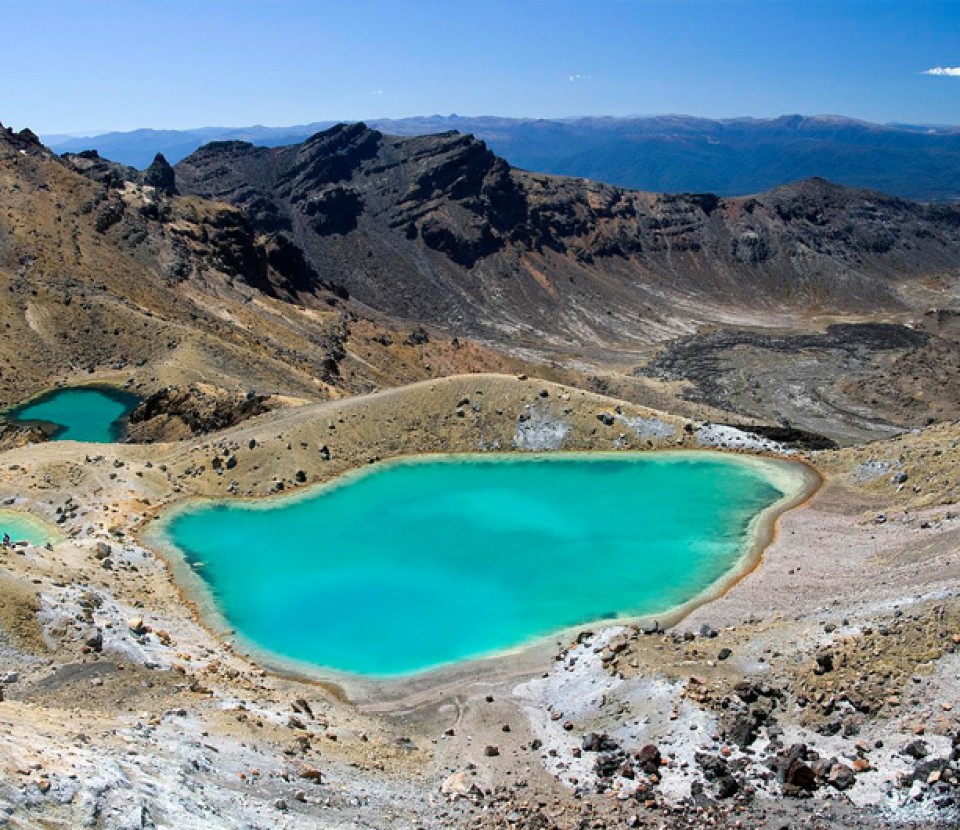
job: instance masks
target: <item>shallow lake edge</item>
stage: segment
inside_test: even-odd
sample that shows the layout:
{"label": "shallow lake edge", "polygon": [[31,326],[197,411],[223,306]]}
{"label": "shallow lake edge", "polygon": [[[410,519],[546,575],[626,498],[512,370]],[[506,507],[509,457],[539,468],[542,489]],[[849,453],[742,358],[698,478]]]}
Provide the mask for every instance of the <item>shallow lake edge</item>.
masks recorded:
{"label": "shallow lake edge", "polygon": [[[161,556],[168,566],[174,586],[199,623],[239,655],[275,674],[325,686],[339,697],[357,702],[382,703],[469,682],[502,681],[505,677],[526,678],[551,662],[558,643],[568,643],[581,631],[657,622],[663,627],[670,627],[699,607],[722,596],[761,564],[764,552],[775,539],[780,516],[809,502],[824,483],[822,475],[806,460],[705,449],[668,449],[636,452],[585,451],[466,453],[425,453],[402,455],[354,468],[332,478],[300,489],[258,497],[209,498],[189,497],[161,506],[157,515],[136,534],[143,545]],[[742,463],[762,468],[765,476],[785,495],[751,518],[747,533],[748,541],[738,562],[722,578],[684,603],[644,617],[624,616],[586,621],[498,651],[403,674],[380,676],[355,674],[300,661],[272,652],[250,641],[227,621],[206,583],[167,534],[168,524],[179,515],[219,503],[250,510],[267,510],[315,497],[321,492],[347,485],[360,478],[393,466],[443,462],[455,463],[468,461],[549,463],[564,460],[593,461],[679,458],[683,456]]]}
{"label": "shallow lake edge", "polygon": [[24,524],[32,527],[45,537],[45,541],[37,543],[31,540],[19,540],[11,537],[11,542],[26,541],[35,547],[42,547],[47,544],[56,544],[67,538],[56,527],[46,520],[38,517],[27,510],[21,509],[15,505],[0,507],[0,521],[6,515],[18,520]]}

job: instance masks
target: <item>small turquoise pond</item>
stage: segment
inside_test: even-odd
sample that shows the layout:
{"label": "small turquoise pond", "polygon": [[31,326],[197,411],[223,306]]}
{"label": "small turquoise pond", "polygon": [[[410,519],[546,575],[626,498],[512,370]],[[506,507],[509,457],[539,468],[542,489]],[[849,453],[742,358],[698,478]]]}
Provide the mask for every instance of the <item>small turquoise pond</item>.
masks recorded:
{"label": "small turquoise pond", "polygon": [[26,541],[38,546],[56,541],[58,537],[56,533],[41,522],[26,514],[13,510],[0,510],[0,539],[8,535],[12,543]]}
{"label": "small turquoise pond", "polygon": [[519,459],[513,457],[419,460],[383,464],[307,495],[253,503],[205,502],[174,512],[160,524],[161,541],[178,549],[202,580],[220,616],[253,646],[285,659],[349,673],[379,677],[406,674],[512,648],[566,628],[622,615],[641,616],[661,613],[693,599],[748,562],[762,512],[806,490],[808,478],[800,465],[703,452]]}
{"label": "small turquoise pond", "polygon": [[54,440],[71,440],[85,442],[107,443],[119,441],[125,437],[127,418],[140,400],[136,395],[109,387],[95,387],[91,386],[54,390],[6,412],[6,416],[11,422],[38,424]]}

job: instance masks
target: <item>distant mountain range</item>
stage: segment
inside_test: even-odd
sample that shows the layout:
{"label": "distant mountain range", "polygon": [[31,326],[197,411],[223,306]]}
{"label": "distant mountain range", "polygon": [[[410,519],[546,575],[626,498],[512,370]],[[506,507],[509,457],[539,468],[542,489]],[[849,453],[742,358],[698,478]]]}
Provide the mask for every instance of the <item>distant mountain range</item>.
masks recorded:
{"label": "distant mountain range", "polygon": [[[434,134],[453,130],[474,135],[516,167],[538,172],[586,178],[635,189],[659,192],[711,192],[725,197],[757,193],[788,182],[818,176],[848,186],[870,188],[904,198],[925,201],[960,200],[960,128],[925,125],[879,125],[836,116],[787,116],[771,119],[745,118],[714,120],[684,116],[598,117],[551,120],[449,115],[366,121],[367,125],[386,134],[405,136]],[[192,130],[142,130],[108,133],[87,138],[48,136],[44,138],[57,153],[96,149],[102,156],[143,170],[159,151],[173,164],[211,141],[235,140],[271,147],[296,144],[336,122],[318,122],[290,127],[204,128]]]}

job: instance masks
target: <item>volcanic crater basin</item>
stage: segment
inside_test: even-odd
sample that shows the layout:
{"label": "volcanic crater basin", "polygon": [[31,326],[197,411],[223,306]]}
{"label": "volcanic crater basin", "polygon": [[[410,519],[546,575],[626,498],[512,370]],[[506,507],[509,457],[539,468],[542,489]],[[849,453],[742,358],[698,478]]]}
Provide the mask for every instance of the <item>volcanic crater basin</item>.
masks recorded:
{"label": "volcanic crater basin", "polygon": [[4,415],[14,423],[27,424],[36,424],[42,427],[52,440],[73,440],[82,442],[105,443],[120,441],[125,437],[128,417],[139,402],[138,396],[117,388],[105,386],[82,386],[52,390],[8,410]]}
{"label": "volcanic crater basin", "polygon": [[807,466],[795,462],[703,452],[667,452],[537,456],[431,456],[400,459],[357,471],[307,493],[263,500],[193,501],[172,509],[148,533],[152,544],[168,552],[181,581],[216,627],[232,629],[263,660],[307,672],[370,679],[402,677],[522,647],[568,628],[621,617],[674,616],[717,593],[749,570],[772,535],[776,516],[807,498],[820,480]]}

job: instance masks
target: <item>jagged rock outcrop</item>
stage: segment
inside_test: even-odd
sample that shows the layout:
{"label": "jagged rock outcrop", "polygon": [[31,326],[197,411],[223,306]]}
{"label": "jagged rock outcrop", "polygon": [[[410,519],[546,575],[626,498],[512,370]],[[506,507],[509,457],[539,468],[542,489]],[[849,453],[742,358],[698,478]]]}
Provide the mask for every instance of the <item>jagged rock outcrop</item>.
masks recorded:
{"label": "jagged rock outcrop", "polygon": [[171,196],[177,194],[175,172],[162,154],[158,153],[151,164],[143,171],[101,157],[97,150],[87,150],[77,153],[66,153],[61,158],[67,165],[84,176],[109,188],[122,189],[126,181],[135,185],[148,185],[164,195]]}
{"label": "jagged rock outcrop", "polygon": [[167,195],[176,195],[176,183],[175,172],[162,153],[158,153],[151,164],[143,173],[143,183]]}
{"label": "jagged rock outcrop", "polygon": [[[320,279],[298,249],[281,234],[258,235],[242,212],[225,204],[202,204],[197,200],[177,200],[169,198],[178,195],[175,172],[160,153],[143,173],[101,158],[95,150],[61,157],[68,167],[104,187],[84,207],[84,211],[93,215],[95,230],[102,235],[118,224],[117,233],[133,247],[156,246],[156,230],[165,237],[170,249],[162,257],[165,261],[164,274],[170,283],[181,283],[210,269],[233,277],[269,295],[293,299],[329,291],[344,299],[349,295],[343,288]],[[128,184],[139,195],[136,200],[123,191]],[[131,201],[137,201],[136,209],[129,209]]]}
{"label": "jagged rock outcrop", "polygon": [[90,179],[103,185],[108,188],[122,188],[125,182],[138,182],[141,174],[134,168],[102,158],[96,150],[89,150],[74,154],[66,154],[61,157],[68,166]]}
{"label": "jagged rock outcrop", "polygon": [[48,437],[44,431],[37,426],[23,425],[8,423],[0,419],[0,451],[47,441]]}
{"label": "jagged rock outcrop", "polygon": [[129,435],[134,441],[155,440],[175,440],[227,428],[256,415],[269,411],[275,405],[270,397],[252,392],[244,393],[232,392],[207,385],[194,384],[187,387],[166,387],[149,396],[134,409],[129,418]]}
{"label": "jagged rock outcrop", "polygon": [[55,155],[43,145],[36,134],[28,128],[17,131],[5,126],[0,121],[0,148],[5,148],[8,152],[12,151],[19,152],[25,155],[37,154],[51,158]]}

